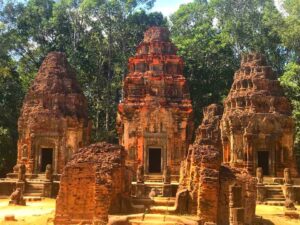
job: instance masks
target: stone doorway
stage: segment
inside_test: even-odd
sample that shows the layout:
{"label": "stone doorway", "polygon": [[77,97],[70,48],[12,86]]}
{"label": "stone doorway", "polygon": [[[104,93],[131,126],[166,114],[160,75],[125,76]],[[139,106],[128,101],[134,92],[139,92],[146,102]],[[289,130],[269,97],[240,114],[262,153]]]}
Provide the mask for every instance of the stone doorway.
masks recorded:
{"label": "stone doorway", "polygon": [[53,149],[51,148],[42,148],[41,151],[41,161],[40,172],[45,172],[46,168],[47,165],[49,164],[53,165]]}
{"label": "stone doorway", "polygon": [[162,165],[161,167],[162,161],[162,152],[161,148],[149,148],[148,159],[148,172],[151,173],[161,173],[162,171]]}
{"label": "stone doorway", "polygon": [[261,167],[263,171],[263,174],[266,175],[270,175],[269,166],[269,152],[267,151],[258,151],[257,154],[257,167]]}

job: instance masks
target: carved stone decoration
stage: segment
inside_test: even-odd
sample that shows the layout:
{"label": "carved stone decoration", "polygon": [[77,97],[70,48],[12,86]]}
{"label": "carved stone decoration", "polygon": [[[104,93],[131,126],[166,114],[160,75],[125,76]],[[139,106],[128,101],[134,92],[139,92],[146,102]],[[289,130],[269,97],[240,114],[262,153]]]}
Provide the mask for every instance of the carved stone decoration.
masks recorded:
{"label": "carved stone decoration", "polygon": [[285,208],[291,210],[296,210],[295,203],[295,191],[293,186],[291,185],[283,185],[282,187],[285,198]]}
{"label": "carved stone decoration", "polygon": [[[245,170],[221,164],[221,135],[219,127],[223,111],[221,106],[213,104],[203,109],[203,120],[197,131],[194,144],[190,146],[186,159],[182,165],[179,189],[177,195],[180,191],[187,190],[189,196],[187,201],[189,214],[198,216],[203,224],[208,223],[212,223],[220,225],[229,225],[231,221],[236,221],[245,222],[239,224],[253,224],[255,217],[256,195],[257,195],[256,184],[256,180]],[[231,196],[232,204],[232,208],[229,207],[230,197],[230,187],[235,184],[240,188],[241,196],[238,200],[237,195]]]}
{"label": "carved stone decoration", "polygon": [[[180,163],[184,158],[193,134],[193,112],[187,82],[183,74],[183,59],[176,54],[177,49],[170,39],[168,29],[161,27],[151,27],[145,32],[143,41],[138,45],[136,55],[129,59],[129,74],[125,77],[123,88],[124,98],[118,107],[117,124],[117,130],[119,137],[119,144],[124,146],[128,154],[126,164],[136,171],[139,164],[144,164],[145,174],[154,173],[163,175],[163,170],[166,165],[170,166],[170,171],[171,175],[179,175]],[[151,162],[160,160],[159,166],[153,168]],[[152,151],[160,151],[154,154],[156,159],[150,160]]]}
{"label": "carved stone decoration", "polygon": [[50,52],[45,58],[38,72],[25,97],[18,122],[18,131],[19,135],[17,164],[25,163],[28,174],[45,172],[46,165],[42,165],[42,158],[47,154],[52,154],[52,162],[54,173],[60,174],[62,171],[68,156],[67,152],[67,146],[71,146],[76,152],[81,145],[86,145],[89,140],[89,126],[87,112],[87,101],[77,81],[75,72],[70,66],[64,53],[60,52]]}
{"label": "carved stone decoration", "polygon": [[176,195],[176,200],[175,204],[176,212],[179,214],[185,214],[189,213],[189,199],[190,201],[189,191],[187,189],[183,189],[179,191],[178,191]]}
{"label": "carved stone decoration", "polygon": [[52,166],[53,165],[49,164],[46,166],[46,170],[45,175],[46,180],[52,181],[52,177],[53,173]]}
{"label": "carved stone decoration", "polygon": [[259,185],[258,183],[257,188],[257,203],[262,204],[265,200],[267,192],[267,189],[263,186],[265,185]]}
{"label": "carved stone decoration", "polygon": [[137,183],[144,183],[144,166],[143,165],[139,165],[137,171]]}
{"label": "carved stone decoration", "polygon": [[28,149],[27,145],[24,145],[22,148],[22,160],[27,159],[28,155]]}
{"label": "carved stone decoration", "polygon": [[258,185],[259,184],[263,184],[263,171],[261,167],[258,167],[256,170],[256,176]]}
{"label": "carved stone decoration", "polygon": [[19,166],[21,165],[17,164],[13,167],[13,173],[18,174],[19,168]]}
{"label": "carved stone decoration", "polygon": [[26,172],[26,168],[25,164],[21,164],[18,169],[18,181],[21,182],[25,182],[26,180],[25,176]]}
{"label": "carved stone decoration", "polygon": [[169,166],[166,166],[164,170],[163,178],[164,182],[164,184],[170,184],[171,182],[171,175]]}
{"label": "carved stone decoration", "polygon": [[128,179],[125,164],[125,153],[122,146],[101,142],[80,149],[74,154],[72,158],[67,164],[61,177],[59,193],[56,202],[56,207],[54,223],[58,225],[67,224],[107,224],[109,214],[115,214],[123,212],[124,199],[129,199],[129,194],[126,190],[125,185],[129,183],[125,180]]}
{"label": "carved stone decoration", "polygon": [[256,53],[250,53],[242,57],[240,69],[236,71],[231,89],[227,97],[224,102],[224,111],[221,122],[221,134],[223,150],[223,162],[235,167],[246,168],[253,176],[258,166],[262,167],[265,176],[272,176],[283,177],[283,168],[290,168],[292,176],[298,175],[293,145],[294,141],[294,132],[295,122],[292,116],[292,108],[288,99],[284,96],[284,92],[275,74],[267,63],[266,59],[263,55]]}
{"label": "carved stone decoration", "polygon": [[153,198],[157,196],[157,192],[155,188],[152,188],[148,195],[150,199],[155,199]]}
{"label": "carved stone decoration", "polygon": [[26,205],[26,202],[24,198],[23,197],[22,189],[20,188],[16,188],[16,190],[11,194],[9,204],[20,205]]}
{"label": "carved stone decoration", "polygon": [[285,185],[292,185],[293,183],[292,176],[291,178],[291,173],[289,168],[285,168],[284,171],[284,180],[283,180]]}

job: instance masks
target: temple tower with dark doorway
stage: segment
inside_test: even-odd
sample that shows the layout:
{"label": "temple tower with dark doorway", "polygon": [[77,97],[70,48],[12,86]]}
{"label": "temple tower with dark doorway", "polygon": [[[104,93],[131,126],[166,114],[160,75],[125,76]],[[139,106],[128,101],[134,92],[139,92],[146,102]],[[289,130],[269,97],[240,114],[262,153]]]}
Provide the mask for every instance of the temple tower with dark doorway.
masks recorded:
{"label": "temple tower with dark doorway", "polygon": [[24,100],[20,116],[18,122],[18,127],[19,135],[17,164],[25,164],[27,169],[27,173],[32,174],[44,173],[48,164],[51,164],[55,174],[60,174],[73,153],[88,142],[89,137],[89,133],[87,111],[87,101],[76,79],[75,71],[70,66],[67,61],[65,54],[60,52],[52,52],[47,55],[40,68]]}
{"label": "temple tower with dark doorway", "polygon": [[128,154],[126,163],[135,171],[139,165],[144,165],[144,170],[146,175],[156,174],[161,175],[165,167],[169,166],[173,178],[178,175],[181,161],[185,158],[188,147],[191,141],[193,129],[193,122],[192,118],[193,112],[190,97],[186,80],[183,74],[183,61],[180,57],[176,55],[176,48],[169,38],[169,32],[166,28],[158,27],[152,27],[145,32],[144,39],[138,46],[136,55],[129,59],[129,73],[125,79],[123,88],[124,94],[124,98],[119,105],[117,123],[120,144],[124,146]]}
{"label": "temple tower with dark doorway", "polygon": [[223,148],[223,161],[233,166],[246,168],[254,175],[257,167],[261,167],[264,175],[269,176],[283,176],[283,172],[284,168],[290,168],[294,177],[298,175],[293,145],[294,145],[294,129],[295,123],[292,114],[292,108],[290,102],[285,96],[277,78],[271,67],[267,63],[266,58],[260,54],[253,53],[243,56],[240,69],[235,73],[234,80],[230,92],[224,102],[224,112],[221,123],[221,129]]}

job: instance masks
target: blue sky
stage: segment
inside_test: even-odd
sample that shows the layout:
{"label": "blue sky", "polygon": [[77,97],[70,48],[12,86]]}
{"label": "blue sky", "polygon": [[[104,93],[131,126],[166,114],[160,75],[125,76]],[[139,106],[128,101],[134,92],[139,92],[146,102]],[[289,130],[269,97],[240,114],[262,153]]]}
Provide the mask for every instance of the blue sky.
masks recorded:
{"label": "blue sky", "polygon": [[178,9],[181,4],[185,4],[186,3],[194,1],[192,0],[156,0],[155,4],[152,10],[150,11],[158,11],[162,12],[165,16],[168,16],[173,13]]}
{"label": "blue sky", "polygon": [[[152,10],[150,11],[158,11],[163,13],[165,15],[163,16],[168,16],[175,12],[179,7],[182,4],[189,3],[187,2],[191,2],[194,0],[156,0],[155,4]],[[280,3],[283,1],[281,0],[274,0],[275,3],[278,8],[280,8]]]}

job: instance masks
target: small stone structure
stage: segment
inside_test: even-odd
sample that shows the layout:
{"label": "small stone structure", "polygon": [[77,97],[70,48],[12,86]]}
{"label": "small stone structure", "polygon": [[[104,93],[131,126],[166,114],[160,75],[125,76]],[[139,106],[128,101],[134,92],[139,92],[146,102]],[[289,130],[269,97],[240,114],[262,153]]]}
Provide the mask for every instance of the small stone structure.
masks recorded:
{"label": "small stone structure", "polygon": [[119,144],[124,146],[129,155],[125,163],[131,167],[134,174],[137,170],[138,165],[144,165],[145,175],[158,174],[162,177],[164,168],[169,165],[171,176],[178,177],[181,161],[185,158],[193,133],[192,107],[186,80],[183,75],[183,61],[180,57],[176,55],[176,48],[170,40],[168,28],[156,27],[152,27],[145,32],[144,39],[137,48],[137,52],[135,56],[129,59],[129,73],[125,79],[123,88],[124,92],[124,98],[118,107],[117,127],[119,136]]}
{"label": "small stone structure", "polygon": [[[204,117],[202,123],[197,130],[195,143],[190,147],[188,156],[182,166],[182,171],[180,181],[179,191],[187,189],[190,194],[190,198],[186,209],[186,213],[190,213],[199,217],[202,224],[211,223],[221,225],[252,224],[255,217],[256,191],[256,181],[247,172],[237,168],[233,168],[225,165],[221,165],[221,142],[219,125],[223,110],[221,106],[214,104],[204,108]],[[236,186],[240,188],[238,194],[234,191]],[[242,223],[234,223],[238,221]]]}
{"label": "small stone structure", "polygon": [[16,190],[11,194],[9,204],[12,205],[10,204],[17,205],[26,205],[26,202],[24,198],[23,199],[23,195],[22,191],[23,192],[21,188],[16,188]]}
{"label": "small stone structure", "polygon": [[82,223],[103,225],[107,223],[109,213],[117,213],[121,211],[123,207],[123,198],[128,198],[130,183],[126,181],[125,154],[123,147],[116,145],[109,144],[101,142],[81,149],[73,155],[71,161],[67,164],[61,177],[61,181],[59,193],[57,199],[55,217],[54,223],[59,225],[66,224],[77,224]]}
{"label": "small stone structure", "polygon": [[77,151],[79,147],[83,146],[88,142],[89,134],[87,112],[87,103],[82,91],[77,82],[75,73],[68,63],[65,54],[60,52],[51,52],[45,58],[24,100],[18,124],[19,135],[17,164],[25,164],[29,174],[40,173],[44,173],[46,169],[47,164],[51,164],[53,169],[53,173],[58,174],[62,173],[63,168],[73,153]]}
{"label": "small stone structure", "polygon": [[224,113],[222,118],[221,127],[223,150],[223,161],[235,167],[246,168],[254,175],[257,167],[261,167],[265,176],[283,176],[283,171],[285,167],[290,168],[293,177],[298,175],[293,147],[294,141],[294,121],[291,115],[292,111],[290,102],[284,95],[283,91],[271,67],[267,65],[265,57],[260,54],[253,53],[243,56],[240,69],[235,73],[234,80],[228,96],[224,102]]}

